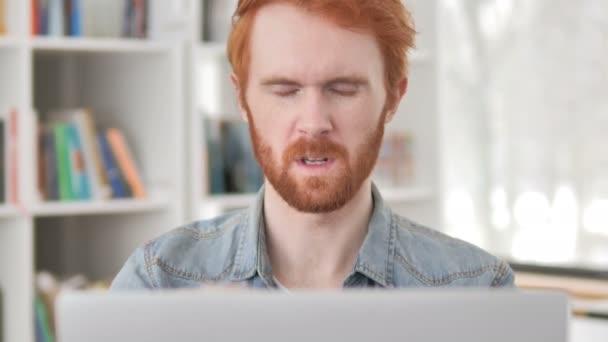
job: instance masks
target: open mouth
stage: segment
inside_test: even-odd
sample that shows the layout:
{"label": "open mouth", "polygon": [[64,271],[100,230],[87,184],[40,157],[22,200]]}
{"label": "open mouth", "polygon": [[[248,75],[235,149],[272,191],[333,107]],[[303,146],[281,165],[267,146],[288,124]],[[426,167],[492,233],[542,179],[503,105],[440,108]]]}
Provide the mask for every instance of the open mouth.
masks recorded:
{"label": "open mouth", "polygon": [[304,157],[300,159],[300,162],[305,165],[316,166],[323,165],[329,162],[331,160],[328,158],[318,158]]}

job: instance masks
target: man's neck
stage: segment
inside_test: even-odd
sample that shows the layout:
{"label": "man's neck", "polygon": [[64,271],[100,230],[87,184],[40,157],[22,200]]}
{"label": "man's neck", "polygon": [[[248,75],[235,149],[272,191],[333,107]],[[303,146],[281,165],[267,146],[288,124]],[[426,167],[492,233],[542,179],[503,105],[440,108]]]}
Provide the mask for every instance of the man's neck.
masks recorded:
{"label": "man's neck", "polygon": [[368,230],[368,225],[373,209],[373,202],[371,188],[371,181],[367,180],[361,187],[357,194],[343,207],[336,211],[325,214],[314,214],[302,213],[289,206],[268,182],[265,188],[264,205],[264,214],[268,252],[274,276],[287,288],[341,288],[346,277],[351,273]]}

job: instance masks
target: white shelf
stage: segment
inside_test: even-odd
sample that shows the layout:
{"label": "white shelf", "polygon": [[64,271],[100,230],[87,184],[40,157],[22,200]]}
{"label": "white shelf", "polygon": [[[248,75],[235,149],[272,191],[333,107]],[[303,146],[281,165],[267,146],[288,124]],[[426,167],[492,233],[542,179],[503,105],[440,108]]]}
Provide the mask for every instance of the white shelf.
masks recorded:
{"label": "white shelf", "polygon": [[169,203],[166,198],[156,197],[142,200],[132,199],[120,199],[104,201],[76,202],[50,202],[37,204],[32,209],[32,214],[37,217],[77,216],[88,215],[120,214],[137,213],[142,212],[163,210],[169,208]]}
{"label": "white shelf", "polygon": [[0,205],[0,219],[12,218],[17,217],[21,214],[20,213],[18,209],[11,205]]}
{"label": "white shelf", "polygon": [[5,36],[0,36],[0,49],[11,48],[15,48],[19,46],[19,41],[14,38]]}
{"label": "white shelf", "polygon": [[172,47],[172,43],[154,41],[141,39],[113,38],[91,38],[49,37],[35,37],[30,39],[30,44],[35,51],[54,52],[70,52],[93,53],[107,52],[116,53],[151,53],[166,52]]}

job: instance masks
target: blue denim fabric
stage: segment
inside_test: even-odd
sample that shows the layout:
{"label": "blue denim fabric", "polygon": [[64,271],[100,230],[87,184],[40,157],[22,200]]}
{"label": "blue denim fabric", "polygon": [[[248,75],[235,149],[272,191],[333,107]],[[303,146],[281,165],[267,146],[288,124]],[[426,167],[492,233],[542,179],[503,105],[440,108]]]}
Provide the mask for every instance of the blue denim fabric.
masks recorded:
{"label": "blue denim fabric", "polygon": [[[264,188],[261,189],[254,204],[249,209],[233,212],[208,221],[199,221],[177,229],[147,243],[136,250],[113,281],[112,289],[153,289],[198,287],[206,283],[229,282],[245,283],[252,287],[267,288],[276,288],[273,278],[265,242],[263,215],[263,204]],[[417,224],[395,214],[385,204],[377,188],[373,186],[374,209],[369,225],[369,229],[352,272],[344,282],[344,287],[514,287],[514,274],[507,263],[470,244]]]}

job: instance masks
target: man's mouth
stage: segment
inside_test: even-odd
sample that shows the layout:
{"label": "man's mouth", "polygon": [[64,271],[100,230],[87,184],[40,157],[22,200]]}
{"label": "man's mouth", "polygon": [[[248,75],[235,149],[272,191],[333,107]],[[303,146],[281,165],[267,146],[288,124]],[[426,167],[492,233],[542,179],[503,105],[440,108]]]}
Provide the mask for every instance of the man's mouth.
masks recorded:
{"label": "man's mouth", "polygon": [[329,158],[309,157],[304,157],[300,159],[300,162],[305,165],[309,165],[314,166],[323,165],[329,162]]}

